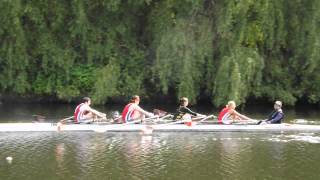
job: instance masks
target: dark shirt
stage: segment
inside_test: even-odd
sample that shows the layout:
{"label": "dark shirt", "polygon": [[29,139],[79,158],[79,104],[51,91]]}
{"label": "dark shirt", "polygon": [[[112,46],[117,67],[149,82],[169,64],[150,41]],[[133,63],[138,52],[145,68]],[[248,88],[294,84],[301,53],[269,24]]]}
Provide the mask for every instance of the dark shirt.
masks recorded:
{"label": "dark shirt", "polygon": [[281,122],[284,118],[284,114],[282,110],[283,109],[278,109],[280,110],[274,110],[269,116],[266,122],[272,124],[281,124]]}
{"label": "dark shirt", "polygon": [[188,113],[189,114],[194,115],[192,116],[197,116],[197,113],[194,112],[188,108],[183,106],[180,106],[177,110],[174,116],[175,121],[177,119],[182,119],[183,116]]}

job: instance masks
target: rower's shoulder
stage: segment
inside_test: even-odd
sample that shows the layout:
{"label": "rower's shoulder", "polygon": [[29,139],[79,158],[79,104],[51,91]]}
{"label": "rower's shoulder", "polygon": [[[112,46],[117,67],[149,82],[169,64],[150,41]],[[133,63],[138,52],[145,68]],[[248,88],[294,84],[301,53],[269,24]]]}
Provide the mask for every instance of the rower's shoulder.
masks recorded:
{"label": "rower's shoulder", "polygon": [[83,106],[82,104],[80,108],[83,109],[91,109],[91,107],[87,104],[83,104]]}

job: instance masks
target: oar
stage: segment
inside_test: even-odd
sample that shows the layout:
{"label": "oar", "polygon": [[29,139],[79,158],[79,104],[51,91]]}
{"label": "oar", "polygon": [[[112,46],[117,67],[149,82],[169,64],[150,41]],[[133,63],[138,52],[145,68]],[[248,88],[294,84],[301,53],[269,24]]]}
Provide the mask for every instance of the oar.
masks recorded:
{"label": "oar", "polygon": [[265,120],[257,120],[259,121],[255,124],[259,125],[263,125],[267,123],[266,122]]}
{"label": "oar", "polygon": [[[187,126],[192,126],[193,123],[197,124],[203,122],[201,121],[206,121],[204,120],[208,119],[212,117],[212,115],[207,116],[203,115],[202,116],[195,118],[194,117],[191,121],[187,122],[186,123]],[[195,120],[199,120],[200,121],[195,121]]]}
{"label": "oar", "polygon": [[63,123],[73,118],[75,116],[71,116],[60,120],[59,122]]}
{"label": "oar", "polygon": [[75,117],[73,116],[72,116],[59,120],[59,122],[57,124],[57,131],[59,131],[59,133],[62,129],[63,124],[67,122],[69,120]]}
{"label": "oar", "polygon": [[164,119],[168,117],[172,117],[174,115],[168,114],[164,116],[159,118],[160,119]]}
{"label": "oar", "polygon": [[[31,115],[34,117],[34,121],[32,122],[41,122],[39,123],[46,122],[52,122],[54,123],[58,120],[56,119],[52,119],[54,118],[47,119],[46,116],[38,115]],[[73,118],[73,116],[72,116],[59,120],[57,121],[63,123],[64,123],[64,122]]]}
{"label": "oar", "polygon": [[200,123],[208,119],[213,118],[217,118],[217,117],[213,115],[210,115],[204,118],[197,122]]}
{"label": "oar", "polygon": [[178,121],[172,122],[164,124],[160,124],[160,126],[164,126],[178,124],[188,122],[191,120],[180,120]]}
{"label": "oar", "polygon": [[[153,131],[155,126],[159,127],[171,125],[183,123],[190,122],[190,120],[188,119],[186,120],[181,120],[168,123],[163,124],[155,125],[148,126],[141,130],[145,133],[143,134],[152,134]],[[211,115],[211,116],[201,117],[199,117],[191,119],[191,122],[195,120],[203,119],[202,120],[208,119],[215,116]]]}
{"label": "oar", "polygon": [[239,123],[244,123],[248,124],[249,123],[257,124],[261,121],[257,120],[251,119],[249,120],[237,120],[232,123],[233,124],[237,125],[235,124]]}
{"label": "oar", "polygon": [[[132,121],[121,124],[116,125],[118,126],[114,125],[117,127],[120,127],[128,125],[133,124],[140,122],[141,122],[141,119],[137,119],[137,120]],[[94,129],[95,132],[99,132],[102,133],[107,131],[107,127],[100,129]],[[152,117],[143,119],[143,121],[153,119],[158,118],[158,116],[154,116]]]}
{"label": "oar", "polygon": [[162,117],[158,117],[160,118],[153,121],[155,123],[163,121],[164,119],[169,117],[173,117],[173,115],[169,114],[166,115]]}
{"label": "oar", "polygon": [[140,130],[144,133],[143,134],[147,135],[152,134],[153,131],[155,126],[159,127],[160,125],[160,127],[163,126],[171,125],[175,124],[182,123],[189,121],[190,120],[179,120],[181,121],[177,121],[163,124],[156,125],[152,125],[146,126]]}
{"label": "oar", "polygon": [[[51,124],[55,126],[57,126],[57,130],[60,131],[61,131],[61,128],[64,123],[69,120],[73,118],[73,116],[72,116],[65,118],[58,121],[56,125],[55,121]],[[47,120],[45,116],[37,115],[32,115],[34,116],[36,120],[35,122],[39,122],[40,123],[47,121]]]}
{"label": "oar", "polygon": [[[258,125],[260,121],[261,120],[235,120],[237,121],[233,121],[231,124],[232,125]],[[217,121],[208,121],[206,122],[210,122],[214,124],[218,124],[225,125],[222,123],[221,123]],[[203,122],[202,120],[198,122]],[[227,125],[228,125],[230,124],[224,124]]]}
{"label": "oar", "polygon": [[[181,120],[168,123],[156,125],[159,126],[165,126],[170,125],[183,123],[188,122],[190,122],[190,120],[190,119],[184,120],[186,119],[182,120]],[[202,118],[204,117],[197,117],[199,118],[195,118],[191,119],[192,122],[192,120],[197,120]]]}

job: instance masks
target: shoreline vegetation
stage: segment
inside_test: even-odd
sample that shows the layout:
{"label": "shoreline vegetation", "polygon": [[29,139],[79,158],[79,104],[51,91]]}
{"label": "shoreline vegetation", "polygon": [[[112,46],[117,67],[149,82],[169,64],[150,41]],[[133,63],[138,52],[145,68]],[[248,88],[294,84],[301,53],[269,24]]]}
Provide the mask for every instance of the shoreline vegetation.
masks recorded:
{"label": "shoreline vegetation", "polygon": [[[82,97],[75,98],[71,101],[64,101],[55,97],[22,97],[10,95],[11,96],[0,96],[0,105],[11,104],[62,104],[77,105],[81,101]],[[171,108],[176,106],[179,102],[172,96],[160,96],[152,98],[153,97],[143,97],[143,104],[148,106],[157,105],[163,108],[167,106]],[[270,108],[273,102],[269,102],[269,100],[265,99],[256,99],[250,98],[244,103],[239,105],[240,109],[253,107],[257,106],[261,108],[263,107]],[[313,104],[306,101],[299,101],[292,105],[284,105],[285,109],[297,109],[301,108],[304,109],[308,108],[315,109],[320,109],[320,104]],[[115,98],[110,98],[108,102],[104,104],[94,103],[94,105],[103,106],[121,106],[127,103],[130,97],[113,97]],[[210,99],[204,98],[197,101],[197,103],[192,103],[191,106],[200,107],[212,108],[217,109],[224,107],[226,105],[222,105],[218,107],[213,105]]]}
{"label": "shoreline vegetation", "polygon": [[285,106],[294,106],[300,104],[320,105],[320,22],[320,0],[254,0],[206,0],[202,1],[174,0],[136,0],[132,1],[112,0],[88,0],[54,1],[50,0],[32,1],[13,0],[0,2],[1,25],[0,30],[0,99],[4,102],[20,101],[69,103],[78,102],[79,97],[90,96],[96,104],[128,101],[129,96],[139,94],[145,102],[165,102],[176,103],[180,97],[188,97],[192,104],[207,102],[215,107],[224,106],[230,99],[240,104],[249,104],[253,102],[272,103],[276,100],[281,100]]}

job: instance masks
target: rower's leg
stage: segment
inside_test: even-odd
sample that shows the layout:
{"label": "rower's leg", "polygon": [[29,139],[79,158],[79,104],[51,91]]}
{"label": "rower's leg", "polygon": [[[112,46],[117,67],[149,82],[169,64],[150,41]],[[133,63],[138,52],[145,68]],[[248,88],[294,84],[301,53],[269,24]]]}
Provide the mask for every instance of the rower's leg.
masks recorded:
{"label": "rower's leg", "polygon": [[188,114],[184,114],[182,117],[182,119],[190,122],[192,121],[192,116],[191,115],[187,113]]}
{"label": "rower's leg", "polygon": [[92,114],[92,115],[93,122],[97,122],[100,121],[100,120],[96,114]]}
{"label": "rower's leg", "polygon": [[98,117],[94,114],[90,112],[88,113],[82,118],[86,121],[82,123],[90,123],[95,122],[95,121],[97,118]]}
{"label": "rower's leg", "polygon": [[145,115],[141,113],[137,113],[132,117],[132,121],[139,120],[140,118],[141,122],[142,123],[145,118]]}
{"label": "rower's leg", "polygon": [[141,125],[142,124],[145,118],[145,115],[143,114],[142,113],[140,117],[141,121]]}

